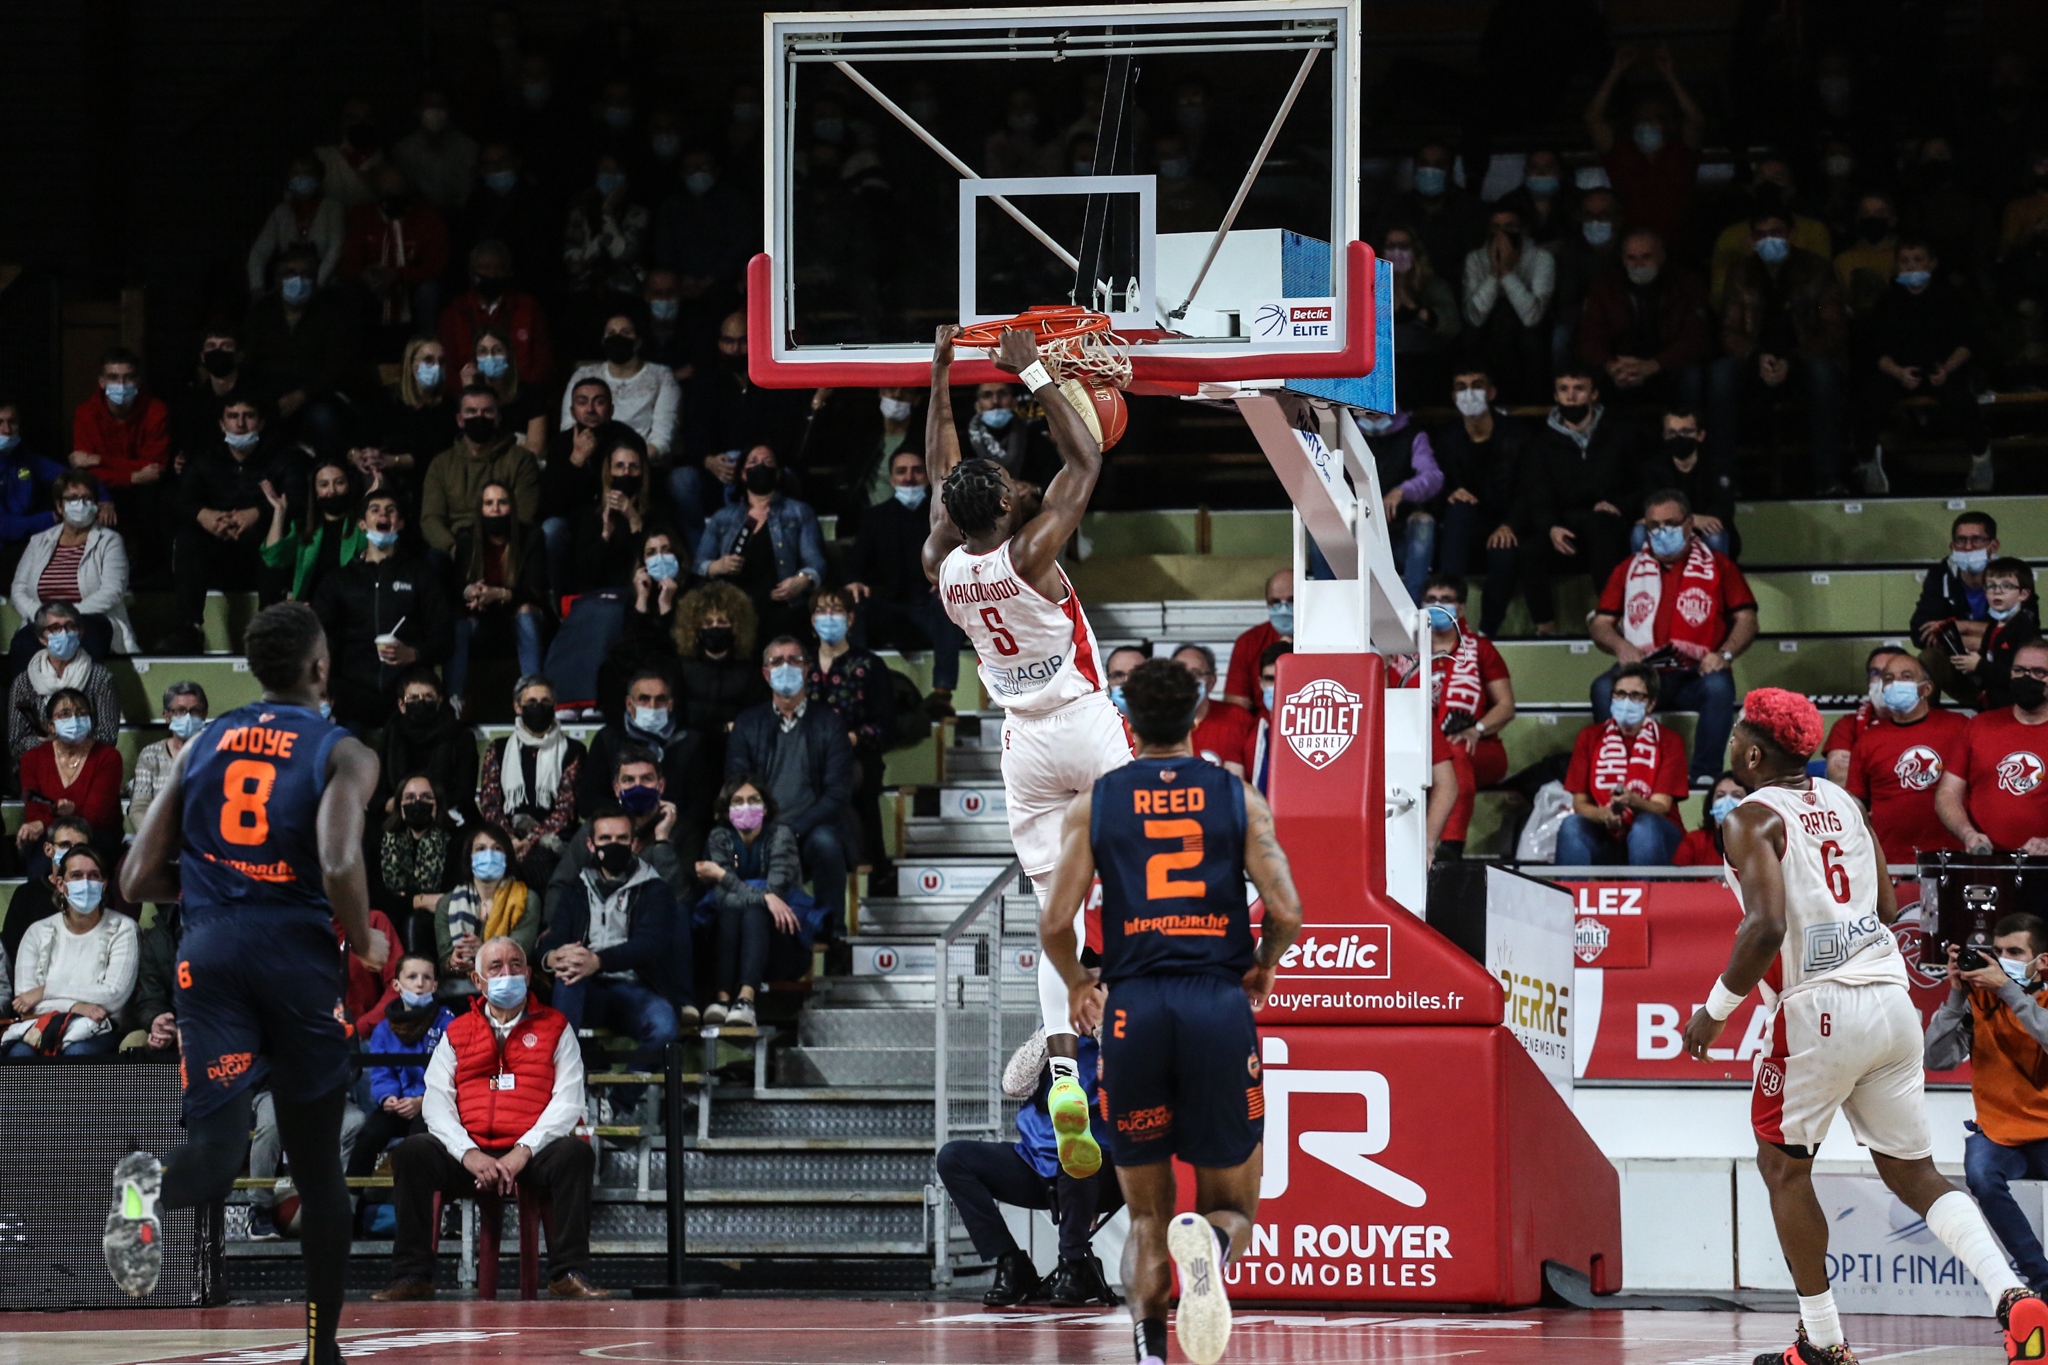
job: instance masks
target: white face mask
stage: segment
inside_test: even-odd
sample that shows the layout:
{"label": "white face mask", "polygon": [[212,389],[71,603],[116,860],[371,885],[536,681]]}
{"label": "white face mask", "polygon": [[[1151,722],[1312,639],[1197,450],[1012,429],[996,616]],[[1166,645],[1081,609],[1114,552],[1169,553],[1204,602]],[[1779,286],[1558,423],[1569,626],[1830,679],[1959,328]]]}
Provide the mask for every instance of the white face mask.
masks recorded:
{"label": "white face mask", "polygon": [[1475,418],[1487,412],[1489,405],[1485,390],[1472,388],[1458,389],[1454,394],[1454,403],[1458,413],[1467,418]]}
{"label": "white face mask", "polygon": [[67,499],[63,505],[63,514],[66,524],[76,529],[83,529],[93,524],[97,517],[97,503],[89,499]]}

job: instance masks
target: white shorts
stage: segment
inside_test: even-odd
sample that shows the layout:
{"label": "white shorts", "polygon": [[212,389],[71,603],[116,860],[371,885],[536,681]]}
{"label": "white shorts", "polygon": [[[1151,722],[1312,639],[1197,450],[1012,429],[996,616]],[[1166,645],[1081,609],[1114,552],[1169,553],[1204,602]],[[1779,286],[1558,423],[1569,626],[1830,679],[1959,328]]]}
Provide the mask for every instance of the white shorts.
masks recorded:
{"label": "white shorts", "polygon": [[1932,1155],[1925,1108],[1921,1020],[1908,992],[1893,984],[1842,985],[1822,982],[1782,1000],[1772,1023],[1768,1050],[1753,1063],[1752,1124],[1760,1140],[1817,1151],[1838,1109],[1845,1114],[1857,1142],[1877,1153],[1906,1160]]}
{"label": "white shorts", "polygon": [[1130,731],[1105,692],[1095,691],[1043,715],[1006,715],[1001,760],[1010,833],[1024,873],[1041,889],[1058,861],[1063,816],[1076,795],[1090,791],[1097,778],[1129,763],[1135,753]]}

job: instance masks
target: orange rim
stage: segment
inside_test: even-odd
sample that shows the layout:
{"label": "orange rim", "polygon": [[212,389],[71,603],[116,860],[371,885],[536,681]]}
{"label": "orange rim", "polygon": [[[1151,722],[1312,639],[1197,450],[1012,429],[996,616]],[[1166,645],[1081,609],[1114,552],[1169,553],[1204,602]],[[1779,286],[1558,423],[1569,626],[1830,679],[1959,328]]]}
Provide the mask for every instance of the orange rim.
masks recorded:
{"label": "orange rim", "polygon": [[986,349],[999,346],[1002,333],[1009,330],[1029,330],[1042,342],[1061,340],[1110,329],[1111,319],[1106,315],[1075,305],[1042,305],[1030,308],[1012,318],[974,324],[964,327],[954,339],[957,345]]}

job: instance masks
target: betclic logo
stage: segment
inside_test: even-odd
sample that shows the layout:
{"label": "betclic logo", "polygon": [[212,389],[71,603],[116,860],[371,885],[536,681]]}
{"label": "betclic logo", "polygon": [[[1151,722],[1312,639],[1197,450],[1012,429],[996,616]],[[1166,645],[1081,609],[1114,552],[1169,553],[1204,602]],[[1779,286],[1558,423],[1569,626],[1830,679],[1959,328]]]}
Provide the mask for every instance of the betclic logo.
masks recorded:
{"label": "betclic logo", "polygon": [[1277,966],[1276,977],[1289,978],[1384,980],[1390,978],[1390,927],[1382,923],[1356,923],[1348,924],[1321,924],[1305,928],[1301,937],[1284,952]]}

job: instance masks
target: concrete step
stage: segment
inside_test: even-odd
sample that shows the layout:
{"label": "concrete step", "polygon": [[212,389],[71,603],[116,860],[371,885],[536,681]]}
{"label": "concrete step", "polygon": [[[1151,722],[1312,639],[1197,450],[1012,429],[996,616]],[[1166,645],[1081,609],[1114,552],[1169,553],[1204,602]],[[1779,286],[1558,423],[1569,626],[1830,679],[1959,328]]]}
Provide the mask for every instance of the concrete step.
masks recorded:
{"label": "concrete step", "polygon": [[[934,1010],[928,1009],[868,1009],[848,1010],[820,1009],[807,1012],[799,1025],[798,1045],[810,1048],[846,1048],[864,1046],[912,1047],[930,1050],[935,1030]],[[960,1015],[956,1012],[949,1016],[948,1028],[956,1045],[969,1036],[979,1039],[986,1029],[985,1014]],[[1037,1024],[1036,1004],[1031,1008],[1005,1010],[1005,1033],[1019,1027],[1026,1035]]]}
{"label": "concrete step", "polygon": [[933,857],[1008,857],[1014,854],[1007,822],[974,820],[954,820],[913,816],[903,821],[903,860],[918,861]]}
{"label": "concrete step", "polygon": [[923,1255],[927,1247],[927,1215],[921,1192],[915,1203],[823,1204],[799,1203],[761,1204],[692,1204],[686,1211],[684,1227],[692,1255]]}
{"label": "concrete step", "polygon": [[717,1140],[747,1138],[928,1139],[932,1131],[932,1105],[928,1079],[923,1087],[861,1090],[853,1087],[809,1088],[773,1092],[784,1098],[721,1099],[713,1106],[712,1135]]}
{"label": "concrete step", "polygon": [[[799,1045],[777,1055],[778,1081],[799,1084],[916,1086],[933,1083],[933,1048],[856,1046],[842,1047],[808,1047]],[[954,1045],[950,1050],[956,1075],[978,1074],[987,1057],[978,1035],[973,1046]]]}

